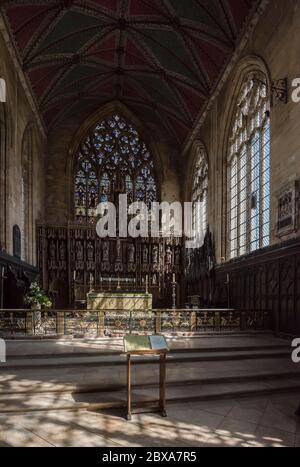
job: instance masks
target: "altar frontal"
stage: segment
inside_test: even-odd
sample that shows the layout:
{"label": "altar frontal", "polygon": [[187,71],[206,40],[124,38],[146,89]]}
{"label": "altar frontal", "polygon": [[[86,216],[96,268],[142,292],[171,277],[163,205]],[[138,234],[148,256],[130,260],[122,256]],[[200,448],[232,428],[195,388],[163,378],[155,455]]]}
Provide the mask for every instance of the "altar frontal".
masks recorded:
{"label": "altar frontal", "polygon": [[101,310],[117,310],[121,311],[144,310],[152,310],[152,294],[146,293],[132,293],[102,292],[98,293],[94,292],[87,293],[87,308],[94,311]]}

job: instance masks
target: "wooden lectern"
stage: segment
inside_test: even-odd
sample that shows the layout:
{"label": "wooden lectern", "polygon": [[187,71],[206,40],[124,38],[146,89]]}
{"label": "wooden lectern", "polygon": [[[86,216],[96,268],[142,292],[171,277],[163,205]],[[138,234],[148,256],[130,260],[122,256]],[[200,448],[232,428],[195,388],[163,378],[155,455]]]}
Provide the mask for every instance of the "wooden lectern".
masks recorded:
{"label": "wooden lectern", "polygon": [[141,336],[127,335],[124,339],[124,351],[127,356],[127,420],[131,420],[132,416],[131,378],[131,370],[132,362],[131,358],[134,356],[159,356],[160,368],[159,395],[159,403],[157,411],[160,412],[163,417],[167,417],[166,408],[166,355],[169,351],[165,337],[160,335],[150,336]]}

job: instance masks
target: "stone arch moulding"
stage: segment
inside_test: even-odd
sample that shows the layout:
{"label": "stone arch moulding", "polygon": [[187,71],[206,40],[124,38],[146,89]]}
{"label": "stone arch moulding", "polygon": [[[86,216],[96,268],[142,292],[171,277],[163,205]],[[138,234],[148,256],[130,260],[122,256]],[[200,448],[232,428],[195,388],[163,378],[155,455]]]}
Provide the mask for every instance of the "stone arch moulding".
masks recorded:
{"label": "stone arch moulding", "polygon": [[[5,81],[5,99],[0,99],[0,250],[8,251],[9,247],[9,239],[11,235],[8,219],[9,214],[8,209],[8,175],[10,156],[10,152],[14,143],[14,135],[15,129],[12,120],[12,108],[13,108],[8,90],[8,85],[3,73],[1,71],[0,80]],[[3,84],[0,92],[3,98]]]}
{"label": "stone arch moulding", "polygon": [[198,139],[193,142],[190,152],[190,155],[185,179],[184,192],[184,197],[186,201],[191,201],[191,195],[192,191],[193,177],[194,173],[196,164],[197,164],[198,150],[203,150],[203,154],[205,155],[205,160],[209,169],[209,161],[207,149],[205,145],[202,140]]}
{"label": "stone arch moulding", "polygon": [[272,79],[268,65],[262,57],[255,55],[249,55],[242,58],[235,67],[232,73],[231,83],[225,96],[225,101],[226,103],[224,115],[226,117],[222,123],[221,121],[221,141],[220,145],[222,157],[222,211],[220,227],[221,231],[221,257],[226,258],[227,248],[227,167],[228,145],[229,139],[235,108],[236,99],[238,98],[241,87],[244,81],[249,73],[258,72],[262,73],[266,78],[268,90],[270,91]]}
{"label": "stone arch moulding", "polygon": [[6,230],[7,222],[7,157],[8,141],[7,114],[6,109],[3,103],[0,103],[0,250],[6,250],[7,246],[7,234]]}
{"label": "stone arch moulding", "polygon": [[[35,231],[33,206],[34,184],[33,168],[34,166],[35,134],[36,124],[32,121],[27,124],[23,133],[21,149],[21,177],[23,189],[26,189],[26,193],[22,191],[22,217],[23,215],[22,224],[22,256],[25,261],[29,263],[33,263],[34,247],[34,237]],[[27,180],[24,179],[25,176]]]}
{"label": "stone arch moulding", "polygon": [[4,78],[0,77],[0,103],[5,103],[6,101],[6,82]]}
{"label": "stone arch moulding", "polygon": [[74,158],[80,144],[91,128],[114,113],[118,113],[123,116],[126,120],[134,126],[143,140],[144,140],[152,154],[155,165],[158,190],[160,196],[163,180],[163,161],[159,150],[155,141],[151,137],[151,136],[143,124],[129,108],[119,101],[114,101],[105,105],[86,119],[76,132],[69,147],[68,151],[66,169],[67,181],[66,185],[67,193],[67,198],[68,218],[70,222],[74,221],[74,211],[73,207],[74,191],[73,182]]}

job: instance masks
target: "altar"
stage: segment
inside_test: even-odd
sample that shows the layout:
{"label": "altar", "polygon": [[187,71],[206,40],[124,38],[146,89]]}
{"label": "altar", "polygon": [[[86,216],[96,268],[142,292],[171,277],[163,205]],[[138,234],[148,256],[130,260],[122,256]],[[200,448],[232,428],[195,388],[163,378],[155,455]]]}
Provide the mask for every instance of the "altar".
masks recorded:
{"label": "altar", "polygon": [[107,292],[89,292],[87,295],[87,308],[94,311],[101,310],[114,311],[118,310],[119,311],[148,310],[152,310],[152,294],[146,293],[129,293]]}

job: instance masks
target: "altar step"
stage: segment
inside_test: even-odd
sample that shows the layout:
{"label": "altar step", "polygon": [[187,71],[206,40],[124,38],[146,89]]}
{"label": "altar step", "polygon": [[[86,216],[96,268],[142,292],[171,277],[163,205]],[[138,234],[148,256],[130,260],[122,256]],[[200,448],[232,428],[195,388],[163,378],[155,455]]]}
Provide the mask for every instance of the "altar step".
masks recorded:
{"label": "altar step", "polygon": [[[287,392],[300,392],[300,377],[288,375],[283,380],[281,375],[271,375],[264,377],[257,375],[253,375],[248,378],[240,378],[239,382],[235,379],[230,382],[229,378],[215,382],[207,380],[194,381],[189,384],[182,382],[167,384],[167,403],[172,404],[177,403],[239,398],[244,397],[258,397],[264,395],[280,394]],[[85,410],[91,411],[109,409],[120,409],[126,407],[126,391],[123,387],[115,390],[99,391],[95,388],[87,392],[76,391],[70,392],[32,392],[21,394],[4,394],[0,396],[0,414],[32,412],[38,411]],[[132,392],[133,402],[140,407],[144,408],[157,402],[157,387],[149,386],[134,386]]]}
{"label": "altar step", "polygon": [[[18,360],[11,360],[7,363],[0,364],[0,374],[7,370],[28,369],[47,369],[63,367],[63,368],[88,367],[106,366],[110,367],[125,366],[125,356],[111,357],[112,356],[96,357],[65,358],[31,359],[30,361]],[[262,358],[284,358],[290,355],[290,350],[260,350],[256,351],[248,351],[212,352],[191,353],[189,354],[167,355],[167,364],[181,363],[222,361],[245,360],[259,360]],[[140,365],[155,364],[158,358],[146,357],[141,357],[136,359],[135,364]]]}
{"label": "altar step", "polygon": [[[101,380],[101,372],[99,372],[99,382],[93,382],[97,379],[94,374],[91,380],[85,375],[86,382],[82,385],[80,378],[73,378],[73,382],[62,382],[61,375],[57,375],[57,381],[51,380],[47,381],[46,374],[40,375],[31,375],[22,373],[13,381],[9,376],[7,380],[0,377],[0,396],[24,394],[69,393],[75,394],[84,393],[94,393],[122,391],[126,385],[126,370],[121,373],[111,377],[111,382]],[[276,371],[273,365],[264,370],[256,371],[243,370],[239,367],[233,367],[225,372],[220,372],[219,367],[213,368],[207,375],[201,366],[197,368],[182,368],[181,373],[182,379],[178,380],[178,371],[173,372],[170,366],[167,370],[167,386],[174,387],[185,385],[208,385],[254,382],[258,380],[265,381],[292,379],[300,379],[300,368],[294,365],[287,370]],[[133,385],[136,389],[145,388],[157,387],[158,381],[158,374],[151,368],[148,378],[144,371],[141,373],[133,369]],[[43,376],[39,379],[36,377]]]}
{"label": "altar step", "polygon": [[[102,354],[107,355],[119,355],[123,350],[123,337],[117,337],[87,338],[76,339],[71,336],[64,336],[60,338],[42,339],[38,338],[24,339],[6,339],[7,356],[10,358],[22,358],[33,357],[45,358],[49,356],[56,357],[63,355],[71,356],[96,355]],[[171,352],[189,352],[208,349],[214,349],[215,351],[232,350],[241,349],[239,350],[256,349],[287,348],[291,342],[282,338],[277,338],[270,332],[263,332],[257,333],[248,332],[230,333],[206,333],[201,336],[197,335],[185,337],[171,336],[165,335]]]}
{"label": "altar step", "polygon": [[[12,359],[0,366],[0,375],[3,371],[18,369],[36,369],[57,368],[61,367],[66,368],[83,367],[110,366],[108,367],[124,366],[126,357],[122,356],[97,356],[69,358],[49,358],[45,359],[39,358],[28,361],[21,359]],[[279,350],[236,351],[224,352],[207,351],[199,353],[192,352],[187,355],[186,353],[177,355],[171,354],[167,356],[167,362],[172,364],[197,362],[228,361],[249,359],[274,358],[287,358],[290,354],[290,350]],[[157,358],[149,357],[136,358],[135,364],[139,365],[154,364],[157,362]]]}
{"label": "altar step", "polygon": [[[122,354],[122,339],[103,339],[40,341],[7,341],[8,360],[6,364],[0,364],[0,413],[66,410],[94,410],[123,407],[126,399],[126,358]],[[300,391],[300,365],[292,364],[290,342],[275,338],[268,334],[252,336],[248,335],[189,338],[169,338],[168,343],[171,350],[168,356],[167,373],[167,397],[168,403],[272,394],[288,391]],[[156,400],[158,389],[153,383],[158,381],[159,369],[157,358],[135,358],[132,370],[133,398],[143,405],[151,404]]]}
{"label": "altar step", "polygon": [[[49,343],[43,342],[37,349],[34,344],[29,342],[20,344],[15,349],[9,342],[7,348],[7,362],[0,365],[0,374],[5,371],[22,369],[35,370],[56,368],[95,367],[115,367],[124,366],[126,358],[122,352],[122,340],[114,340],[108,349],[104,344],[105,341],[95,341],[63,342],[59,341]],[[257,360],[261,359],[286,358],[291,355],[290,342],[271,338],[253,339],[253,343],[242,338],[237,341],[231,338],[222,337],[213,339],[194,339],[191,346],[183,345],[191,342],[189,338],[184,339],[168,339],[170,350],[167,359],[169,364],[182,364],[202,362],[229,361],[250,359]],[[134,359],[137,365],[157,363],[157,357],[142,357]],[[84,348],[77,350],[79,345]],[[45,351],[41,355],[41,350]]]}
{"label": "altar step", "polygon": [[[117,371],[117,367],[80,367],[74,368],[62,367],[54,369],[26,369],[14,371],[9,371],[0,374],[0,413],[29,411],[76,410],[86,409],[93,410],[123,407],[126,399],[126,368],[124,364]],[[236,360],[225,363],[221,361],[189,363],[182,365],[170,363],[167,368],[167,399],[169,403],[189,401],[229,398],[270,394],[288,391],[300,391],[300,365],[293,364],[289,358],[280,359],[276,357],[272,359],[248,360]],[[133,397],[140,403],[151,403],[156,399],[158,390],[156,382],[158,382],[158,363],[146,365],[133,365]]]}
{"label": "altar step", "polygon": [[[236,352],[246,352],[259,351],[257,352],[270,351],[290,351],[290,345],[285,341],[284,343],[274,345],[263,345],[241,346],[235,345],[220,347],[211,347],[206,346],[189,348],[175,348],[170,345],[170,351],[171,355],[186,354],[194,354],[200,352],[213,353]],[[72,357],[73,359],[78,358],[78,359],[87,357],[99,358],[99,356],[104,357],[119,357],[122,353],[122,348],[119,350],[107,350],[103,349],[95,351],[92,350],[84,352],[75,352],[65,353],[63,352],[55,354],[51,353],[45,353],[41,354],[37,353],[20,355],[8,355],[9,361],[11,362],[16,360],[20,361],[28,359],[36,360],[59,359],[63,359]]]}

